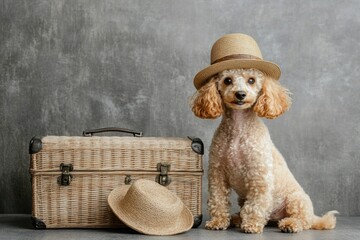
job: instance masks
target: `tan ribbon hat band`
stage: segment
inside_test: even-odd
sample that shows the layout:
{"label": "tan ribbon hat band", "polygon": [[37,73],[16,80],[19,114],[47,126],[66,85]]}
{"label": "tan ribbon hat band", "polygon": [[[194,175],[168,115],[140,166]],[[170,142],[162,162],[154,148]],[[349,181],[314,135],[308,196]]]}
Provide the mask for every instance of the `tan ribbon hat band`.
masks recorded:
{"label": "tan ribbon hat band", "polygon": [[211,63],[212,64],[213,64],[224,61],[238,59],[254,59],[261,60],[261,58],[248,54],[234,54],[232,55],[226,56],[222,58],[218,59]]}

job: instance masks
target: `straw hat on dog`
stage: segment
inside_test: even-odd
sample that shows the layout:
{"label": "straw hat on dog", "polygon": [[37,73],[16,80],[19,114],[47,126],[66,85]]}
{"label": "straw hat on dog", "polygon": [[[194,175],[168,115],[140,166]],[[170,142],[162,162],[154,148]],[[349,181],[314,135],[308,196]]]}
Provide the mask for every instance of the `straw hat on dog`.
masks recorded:
{"label": "straw hat on dog", "polygon": [[129,227],[139,232],[150,235],[173,235],[187,231],[192,228],[194,220],[192,213],[190,211],[177,196],[164,187],[154,181],[139,179],[130,186],[129,185],[119,187],[113,190],[108,197],[108,202],[110,207],[116,216]]}
{"label": "straw hat on dog", "polygon": [[254,39],[246,34],[236,33],[225,35],[215,42],[211,50],[211,65],[197,73],[194,79],[194,84],[197,90],[206,84],[210,77],[226,69],[249,68],[255,68],[263,72],[276,80],[280,79],[281,71],[277,64],[264,60],[258,45]]}

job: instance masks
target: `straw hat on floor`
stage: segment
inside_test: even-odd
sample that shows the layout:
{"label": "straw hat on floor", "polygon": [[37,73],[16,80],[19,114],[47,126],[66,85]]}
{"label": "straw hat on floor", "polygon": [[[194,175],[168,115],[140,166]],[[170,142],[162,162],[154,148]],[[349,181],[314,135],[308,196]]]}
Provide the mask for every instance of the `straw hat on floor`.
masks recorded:
{"label": "straw hat on floor", "polygon": [[108,197],[108,202],[110,207],[116,216],[129,227],[141,233],[152,235],[173,235],[187,231],[192,228],[194,219],[192,214],[189,210],[177,196],[164,187],[154,181],[139,179],[130,186],[127,185],[119,187],[113,190]]}
{"label": "straw hat on floor", "polygon": [[251,37],[245,34],[237,33],[225,35],[215,42],[211,50],[211,65],[205,68],[195,75],[194,84],[196,89],[200,89],[214,75],[224,70],[228,69],[251,68],[255,68],[263,72],[274,79],[278,80],[280,78],[281,72],[278,65],[269,61],[264,61],[261,52],[255,40]]}

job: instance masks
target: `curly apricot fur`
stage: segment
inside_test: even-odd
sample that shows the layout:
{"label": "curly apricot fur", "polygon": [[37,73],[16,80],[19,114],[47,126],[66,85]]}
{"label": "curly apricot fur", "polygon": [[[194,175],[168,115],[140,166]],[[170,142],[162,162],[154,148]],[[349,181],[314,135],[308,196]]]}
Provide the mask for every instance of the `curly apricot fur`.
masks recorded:
{"label": "curly apricot fur", "polygon": [[254,105],[253,109],[259,117],[264,117],[270,119],[275,118],[287,111],[291,105],[291,99],[289,96],[290,92],[285,88],[280,85],[279,81],[275,80],[271,78],[267,77],[264,83],[260,94],[255,105]]}
{"label": "curly apricot fur", "polygon": [[217,77],[213,77],[209,82],[198,90],[194,95],[192,99],[192,110],[197,117],[207,119],[214,119],[222,115],[223,111],[223,106],[221,98],[217,89],[216,78]]}

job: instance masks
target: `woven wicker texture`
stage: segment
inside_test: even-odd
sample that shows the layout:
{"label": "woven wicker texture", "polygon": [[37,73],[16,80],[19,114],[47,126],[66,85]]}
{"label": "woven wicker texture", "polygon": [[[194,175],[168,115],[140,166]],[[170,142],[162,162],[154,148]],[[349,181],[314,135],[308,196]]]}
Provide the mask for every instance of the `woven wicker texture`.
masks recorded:
{"label": "woven wicker texture", "polygon": [[32,170],[50,171],[54,170],[58,171],[60,163],[72,163],[75,170],[79,171],[106,170],[132,170],[155,171],[158,162],[166,162],[171,164],[171,171],[202,171],[202,156],[194,152],[191,148],[191,140],[184,138],[158,138],[144,137],[140,138],[130,137],[77,137],[55,136],[47,136],[42,139],[42,151],[33,155],[31,166]]}
{"label": "woven wicker texture", "polygon": [[[171,169],[169,175],[173,181],[166,187],[178,196],[195,216],[201,215],[202,156],[194,152],[190,147],[191,141],[187,139],[177,138],[138,138],[116,137],[46,137],[42,139],[43,147],[41,151],[31,156],[30,172],[32,177],[32,212],[33,216],[43,221],[47,228],[103,228],[124,226],[113,214],[107,203],[107,197],[114,188],[125,185],[125,179],[129,176],[133,181],[139,179],[146,179],[154,181],[159,174],[156,167],[158,163],[171,163]],[[70,173],[73,177],[69,186],[62,186],[56,181],[61,174],[59,167],[61,163],[72,163],[75,169]]]}
{"label": "woven wicker texture", "polygon": [[[61,186],[57,184],[57,178],[59,174],[53,173],[35,174],[32,179],[33,195],[33,204],[32,208],[33,216],[43,220],[48,228],[56,228],[79,227],[83,228],[92,227],[116,227],[122,225],[109,209],[107,202],[107,198],[110,192],[116,187],[124,185],[125,176],[130,175],[133,180],[142,179],[155,180],[155,174],[133,173],[135,172],[123,173],[116,172],[110,173],[85,173],[73,173],[74,178],[69,186]],[[176,173],[171,175],[172,179],[172,183],[167,188],[178,196],[190,210],[194,216],[201,215],[201,209],[201,174],[195,175]]]}

